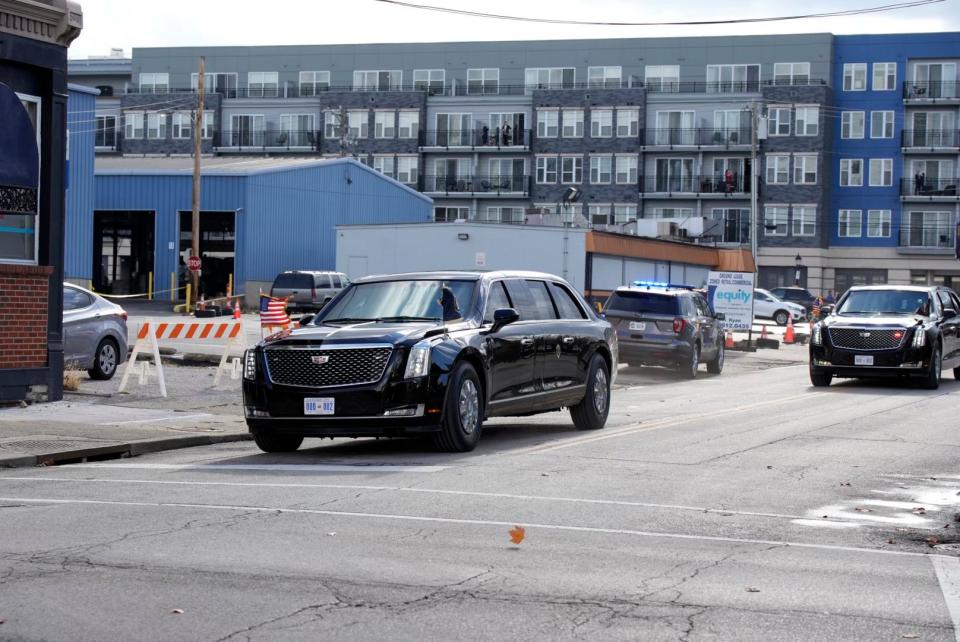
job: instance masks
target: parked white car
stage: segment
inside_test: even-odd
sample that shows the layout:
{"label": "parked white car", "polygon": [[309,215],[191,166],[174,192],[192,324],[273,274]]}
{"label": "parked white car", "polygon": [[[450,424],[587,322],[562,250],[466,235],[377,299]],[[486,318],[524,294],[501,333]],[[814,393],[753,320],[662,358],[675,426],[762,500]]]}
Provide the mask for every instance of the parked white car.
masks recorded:
{"label": "parked white car", "polygon": [[805,321],[807,313],[805,308],[798,304],[781,300],[770,292],[763,289],[755,289],[754,316],[758,318],[765,318],[774,320],[779,326],[786,326],[788,321],[788,315],[792,315],[794,323]]}

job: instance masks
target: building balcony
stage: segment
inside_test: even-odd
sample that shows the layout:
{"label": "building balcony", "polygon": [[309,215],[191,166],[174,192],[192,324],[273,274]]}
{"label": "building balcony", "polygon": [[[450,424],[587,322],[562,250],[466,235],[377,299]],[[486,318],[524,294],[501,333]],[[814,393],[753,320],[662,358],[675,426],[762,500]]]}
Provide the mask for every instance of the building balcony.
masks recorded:
{"label": "building balcony", "polygon": [[710,175],[696,176],[645,176],[640,183],[640,190],[647,198],[668,197],[697,198],[744,198],[750,196],[750,177],[735,173],[730,181],[725,180],[723,175],[714,176]]}
{"label": "building balcony", "polygon": [[249,152],[320,152],[321,132],[310,130],[297,130],[265,129],[260,130],[229,131],[217,132],[214,137],[214,147],[217,151],[234,153]]}
{"label": "building balcony", "polygon": [[916,103],[940,103],[955,104],[960,103],[960,81],[954,80],[941,80],[937,81],[903,81],[903,97],[905,102]]}
{"label": "building balcony", "polygon": [[900,229],[897,251],[901,254],[953,255],[956,247],[956,232],[952,226],[940,225],[912,225]]}
{"label": "building balcony", "polygon": [[512,152],[529,151],[532,134],[531,129],[513,130],[507,135],[499,128],[488,129],[482,126],[480,129],[463,131],[449,130],[427,130],[421,132],[420,141],[421,151],[458,151],[494,152],[503,151]]}
{"label": "building balcony", "polygon": [[[236,99],[305,98],[318,97],[331,92],[426,92],[430,93],[426,87],[405,85],[385,85],[379,88],[371,87],[338,86],[315,84],[309,84],[301,86],[294,84],[283,86],[268,85],[261,87],[237,87],[205,88],[205,94],[218,94],[226,99]],[[173,88],[160,86],[143,88],[135,87],[130,87],[124,92],[129,95],[147,94],[151,95],[162,94],[193,94],[198,92],[197,88]]]}
{"label": "building balcony", "polygon": [[728,129],[708,127],[699,128],[659,128],[646,130],[644,136],[644,147],[648,149],[668,150],[673,149],[687,151],[705,148],[728,149],[738,149],[749,150],[752,140],[750,128],[742,128]]}
{"label": "building balcony", "polygon": [[527,175],[424,175],[421,180],[420,191],[432,196],[473,198],[478,197],[499,197],[522,198],[528,197],[530,192],[531,176]]}
{"label": "building balcony", "polygon": [[931,129],[909,130],[904,129],[902,133],[902,148],[905,153],[935,153],[940,152],[957,153],[960,149],[960,132],[956,129]]}
{"label": "building balcony", "polygon": [[958,196],[958,186],[960,178],[939,179],[925,178],[922,183],[918,182],[915,177],[901,179],[900,186],[900,192],[901,200],[920,201],[943,201],[950,202],[960,200]]}

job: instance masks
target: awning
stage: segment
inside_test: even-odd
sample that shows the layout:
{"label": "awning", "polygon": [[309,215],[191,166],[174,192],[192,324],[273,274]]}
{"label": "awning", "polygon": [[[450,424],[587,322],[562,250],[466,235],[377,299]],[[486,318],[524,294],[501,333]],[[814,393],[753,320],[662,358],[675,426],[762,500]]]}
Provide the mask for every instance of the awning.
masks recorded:
{"label": "awning", "polygon": [[37,133],[32,120],[21,100],[11,88],[0,82],[0,123],[5,123],[0,129],[0,214],[37,214],[38,206],[39,172],[39,153],[37,141]]}

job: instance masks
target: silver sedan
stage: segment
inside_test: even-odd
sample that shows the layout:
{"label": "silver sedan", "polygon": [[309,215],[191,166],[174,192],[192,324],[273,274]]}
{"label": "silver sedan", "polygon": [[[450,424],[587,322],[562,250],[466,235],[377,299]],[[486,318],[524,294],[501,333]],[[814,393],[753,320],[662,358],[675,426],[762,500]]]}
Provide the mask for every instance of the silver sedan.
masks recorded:
{"label": "silver sedan", "polygon": [[119,365],[126,361],[128,348],[127,337],[127,314],[123,308],[87,290],[65,282],[63,292],[64,359],[66,367],[87,369],[92,379],[109,379],[113,377]]}

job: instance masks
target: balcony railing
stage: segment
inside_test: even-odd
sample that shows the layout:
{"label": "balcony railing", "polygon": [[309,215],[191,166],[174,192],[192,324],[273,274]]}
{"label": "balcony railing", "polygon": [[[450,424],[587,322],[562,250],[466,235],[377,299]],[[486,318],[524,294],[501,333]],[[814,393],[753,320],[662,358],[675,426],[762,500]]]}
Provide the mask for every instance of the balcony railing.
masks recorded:
{"label": "balcony railing", "polygon": [[908,178],[902,178],[900,186],[900,196],[907,196],[932,197],[951,197],[956,198],[958,195],[958,185],[960,185],[960,179],[956,178],[942,179],[923,178],[921,181],[915,176]]}
{"label": "balcony railing", "polygon": [[729,180],[724,175],[676,176],[645,176],[641,182],[641,191],[645,193],[661,193],[670,194],[675,193],[692,194],[737,195],[750,193],[750,182],[748,177],[735,172]]}
{"label": "balcony railing", "polygon": [[903,130],[902,135],[902,147],[910,147],[951,148],[960,146],[960,132],[955,129],[921,129],[919,130]]}
{"label": "balcony railing", "polygon": [[733,145],[751,145],[751,132],[749,128],[724,128],[700,127],[698,128],[661,128],[646,130],[645,135],[645,145],[670,147],[677,146],[708,146],[712,145],[727,147]]}
{"label": "balcony railing", "polygon": [[222,148],[276,150],[293,149],[298,151],[311,150],[319,150],[321,138],[320,131],[308,130],[264,129],[265,130],[231,131],[222,131],[215,138],[215,146]]}
{"label": "balcony railing", "polygon": [[511,128],[507,134],[500,128],[482,127],[474,130],[429,130],[421,132],[421,146],[430,147],[462,147],[486,149],[525,147],[529,147],[532,133],[529,129],[516,130]]}
{"label": "balcony railing", "polygon": [[905,248],[950,251],[955,248],[955,230],[949,225],[912,225],[901,228],[899,238],[899,247]]}
{"label": "balcony railing", "polygon": [[960,97],[960,81],[954,80],[942,80],[940,81],[904,81],[903,86],[903,98],[913,100],[934,100],[943,99],[954,100]]}
{"label": "balcony railing", "polygon": [[471,194],[475,193],[490,194],[529,194],[531,176],[527,175],[423,175],[421,184],[423,192],[432,193],[457,194]]}

